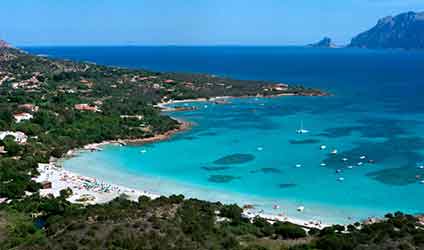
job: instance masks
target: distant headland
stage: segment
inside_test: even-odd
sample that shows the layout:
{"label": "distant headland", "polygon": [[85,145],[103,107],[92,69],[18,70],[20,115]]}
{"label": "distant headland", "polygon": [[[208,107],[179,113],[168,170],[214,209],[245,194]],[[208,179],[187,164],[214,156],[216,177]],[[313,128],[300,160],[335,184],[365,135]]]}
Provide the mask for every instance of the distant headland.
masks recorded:
{"label": "distant headland", "polygon": [[[424,49],[424,12],[413,12],[411,11],[394,16],[390,16],[380,19],[374,27],[354,37],[348,45],[339,47],[358,48],[381,49],[396,49],[419,50]],[[333,43],[331,38],[325,36],[321,41],[307,45],[307,47],[316,48],[337,48],[338,46]]]}

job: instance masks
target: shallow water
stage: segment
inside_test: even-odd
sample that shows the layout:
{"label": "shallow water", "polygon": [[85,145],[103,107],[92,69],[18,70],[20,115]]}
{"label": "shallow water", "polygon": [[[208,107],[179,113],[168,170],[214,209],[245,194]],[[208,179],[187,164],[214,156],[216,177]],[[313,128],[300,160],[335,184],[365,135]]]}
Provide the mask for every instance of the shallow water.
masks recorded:
{"label": "shallow water", "polygon": [[[156,70],[205,72],[242,78],[279,80],[324,88],[336,94],[331,97],[289,97],[262,99],[233,99],[229,105],[194,103],[200,110],[171,114],[176,117],[192,121],[198,124],[192,130],[175,136],[172,140],[147,146],[116,147],[107,145],[102,152],[86,153],[65,162],[65,168],[82,174],[100,177],[107,181],[155,192],[178,193],[204,199],[256,204],[268,212],[275,213],[284,212],[294,217],[343,223],[400,210],[405,212],[416,213],[424,211],[424,188],[417,176],[424,178],[424,169],[418,168],[424,160],[424,103],[420,100],[424,89],[422,77],[424,70],[424,53],[416,52],[358,50],[343,49],[337,50],[267,47],[211,47],[164,47],[96,48],[45,48],[30,48],[33,53],[93,61],[114,65],[150,68]],[[302,121],[310,133],[301,135],[295,133]],[[295,208],[300,205],[306,206],[304,213],[298,213]],[[278,211],[271,209],[274,203],[283,207]],[[329,154],[333,149],[338,149],[337,155]],[[327,146],[327,150],[319,150],[322,144]]]}

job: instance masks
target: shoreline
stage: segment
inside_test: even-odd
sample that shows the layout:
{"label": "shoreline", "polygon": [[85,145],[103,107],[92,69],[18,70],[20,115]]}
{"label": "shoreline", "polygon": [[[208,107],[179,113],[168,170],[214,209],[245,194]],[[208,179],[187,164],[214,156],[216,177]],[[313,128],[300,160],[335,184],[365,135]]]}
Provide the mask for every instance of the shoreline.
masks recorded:
{"label": "shoreline", "polygon": [[[52,195],[56,197],[60,196],[60,191],[69,187],[72,191],[72,195],[66,199],[71,202],[86,205],[102,204],[124,195],[127,200],[138,201],[139,196],[146,196],[152,199],[156,199],[165,194],[159,192],[143,190],[136,188],[132,188],[108,182],[96,177],[91,177],[67,170],[60,164],[60,161],[55,161],[48,164],[39,164],[38,169],[40,175],[34,179],[37,183],[42,183],[46,181],[51,182],[52,188],[40,189],[40,195],[45,196]],[[243,210],[242,217],[252,220],[256,217],[260,217],[265,219],[272,223],[279,221],[292,223],[307,229],[315,228],[320,229],[335,224],[326,223],[320,220],[314,219],[301,219],[294,216],[289,216],[285,214],[277,214],[267,213],[255,205],[253,207],[248,201],[243,204],[238,204]],[[176,195],[181,193],[172,193]]]}
{"label": "shoreline", "polygon": [[[82,152],[86,152],[102,150],[101,147],[108,145],[140,145],[163,141],[170,139],[173,135],[190,129],[194,123],[171,117],[180,123],[180,127],[152,137],[131,139],[126,139],[110,140],[97,143],[88,144],[80,148],[70,150],[62,157],[58,159],[53,159],[47,164],[39,164],[38,169],[40,175],[33,179],[39,183],[46,182],[51,182],[52,188],[40,189],[40,195],[44,196],[48,195],[59,196],[62,189],[70,188],[74,193],[68,198],[69,202],[84,204],[97,204],[106,203],[124,194],[127,199],[137,201],[139,196],[146,196],[155,199],[162,195],[159,193],[155,193],[105,182],[94,177],[89,177],[70,171],[64,169],[60,162],[75,156]],[[301,219],[280,214],[278,215],[267,214],[262,211],[257,211],[251,208],[246,204],[238,204],[243,210],[243,217],[251,219],[257,216],[268,220],[273,223],[277,221],[288,222],[298,225],[306,229],[315,228],[321,229],[334,224],[325,224],[318,220],[312,220]],[[226,96],[221,96],[208,99],[204,98],[181,100],[175,100],[167,102],[158,103],[156,106],[162,109],[162,112],[170,112],[179,110],[167,110],[166,105],[178,103],[199,102],[209,102],[215,100],[238,98],[256,98],[252,96],[238,97]],[[259,98],[267,98],[280,97],[275,95],[266,97],[256,97]]]}
{"label": "shoreline", "polygon": [[[323,92],[319,94],[311,94],[307,95],[307,94],[284,93],[269,95],[266,96],[262,95],[254,95],[232,96],[219,96],[208,98],[203,98],[205,97],[191,99],[175,100],[171,100],[164,102],[165,101],[160,102],[153,106],[159,107],[158,108],[163,112],[172,112],[183,111],[194,110],[192,109],[186,108],[188,109],[182,108],[184,109],[171,108],[167,106],[169,105],[183,103],[206,102],[212,102],[229,99],[248,98],[275,98],[289,96],[303,96],[307,97],[318,96],[322,97],[326,96],[330,96],[332,95],[326,92]],[[223,106],[226,103],[222,103]]]}
{"label": "shoreline", "polygon": [[[179,122],[179,127],[175,129],[167,131],[167,132],[150,137],[142,138],[126,139],[108,140],[97,143],[92,143],[85,145],[81,148],[72,149],[67,152],[63,157],[59,158],[59,160],[69,158],[74,156],[80,152],[85,151],[97,151],[101,150],[101,147],[108,145],[119,145],[123,146],[130,145],[140,145],[152,143],[162,141],[168,140],[169,139],[176,134],[190,129],[194,125],[192,122],[188,122],[177,118],[171,118]],[[50,161],[50,163],[56,163],[56,161]]]}

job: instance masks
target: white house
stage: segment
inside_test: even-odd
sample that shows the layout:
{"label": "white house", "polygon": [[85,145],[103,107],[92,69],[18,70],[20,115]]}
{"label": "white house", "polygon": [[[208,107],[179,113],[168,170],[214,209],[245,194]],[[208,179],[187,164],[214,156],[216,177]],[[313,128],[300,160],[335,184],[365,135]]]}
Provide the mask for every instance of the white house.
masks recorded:
{"label": "white house", "polygon": [[16,113],[18,114],[14,114],[14,119],[15,119],[17,123],[19,123],[25,120],[29,120],[33,118],[33,115],[32,115],[28,113]]}
{"label": "white house", "polygon": [[28,137],[25,133],[17,131],[18,132],[6,131],[0,131],[0,140],[4,140],[7,136],[12,136],[14,137],[16,142],[20,144],[23,144],[27,142]]}

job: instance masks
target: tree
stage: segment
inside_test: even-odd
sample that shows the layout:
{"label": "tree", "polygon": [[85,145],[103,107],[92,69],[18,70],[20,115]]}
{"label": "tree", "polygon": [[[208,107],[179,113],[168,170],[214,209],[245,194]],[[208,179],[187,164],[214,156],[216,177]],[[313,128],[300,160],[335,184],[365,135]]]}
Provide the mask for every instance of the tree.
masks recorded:
{"label": "tree", "polygon": [[231,220],[233,224],[238,224],[240,223],[242,218],[241,215],[243,211],[238,205],[234,204],[230,205],[225,205],[221,208],[220,213],[220,215],[229,219],[231,219]]}
{"label": "tree", "polygon": [[70,197],[73,193],[72,188],[71,190],[68,186],[68,188],[60,190],[60,198],[62,199],[66,199]]}
{"label": "tree", "polygon": [[7,150],[7,155],[12,156],[13,156],[17,155],[20,149],[20,148],[19,144],[15,141],[15,137],[8,135],[3,139],[3,143],[5,147],[6,152]]}

